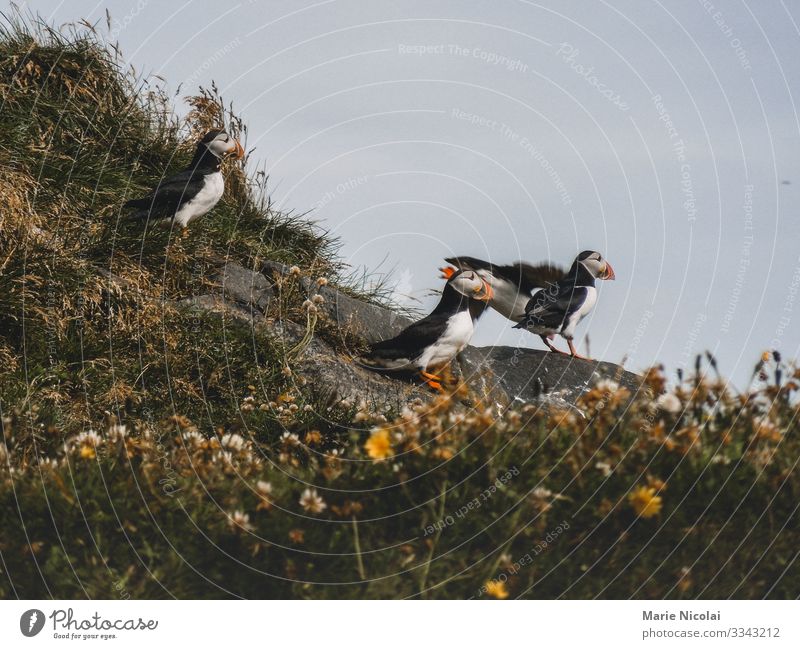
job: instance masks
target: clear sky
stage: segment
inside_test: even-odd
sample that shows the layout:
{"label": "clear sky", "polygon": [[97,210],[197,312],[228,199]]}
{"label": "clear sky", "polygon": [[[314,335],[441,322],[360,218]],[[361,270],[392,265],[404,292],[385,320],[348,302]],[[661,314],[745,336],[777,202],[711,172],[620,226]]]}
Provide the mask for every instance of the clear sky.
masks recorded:
{"label": "clear sky", "polygon": [[[797,356],[800,339],[800,131],[797,94],[800,87],[800,1],[792,0],[565,1],[381,0],[112,2],[35,0],[22,5],[58,23],[84,18],[104,24],[107,7],[113,20],[111,35],[137,70],[165,77],[168,89],[186,96],[213,79],[250,125],[249,146],[271,177],[274,200],[285,209],[308,211],[343,242],[342,255],[352,266],[395,272],[399,297],[430,309],[443,256],[466,253],[496,262],[552,260],[567,265],[581,249],[598,249],[613,265],[618,281],[603,283],[595,311],[579,328],[580,339],[589,331],[592,356],[639,370],[658,360],[671,368],[692,366],[694,354],[709,349],[717,355],[722,372],[744,385],[761,351],[777,346],[787,357]],[[493,313],[481,321],[473,343],[542,346],[532,334],[512,331],[510,322]]]}

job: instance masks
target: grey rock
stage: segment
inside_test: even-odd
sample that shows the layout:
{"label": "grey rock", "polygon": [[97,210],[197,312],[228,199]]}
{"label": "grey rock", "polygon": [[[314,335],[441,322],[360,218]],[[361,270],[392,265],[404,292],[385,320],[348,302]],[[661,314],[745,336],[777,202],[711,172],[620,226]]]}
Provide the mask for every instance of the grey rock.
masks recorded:
{"label": "grey rock", "polygon": [[[612,363],[578,359],[565,355],[533,349],[497,346],[493,347],[467,347],[454,364],[454,373],[467,382],[474,392],[503,404],[530,403],[545,406],[572,407],[577,398],[602,378],[612,379],[634,394],[641,385],[642,378]],[[431,391],[408,380],[369,370],[347,355],[336,351],[333,342],[314,336],[305,348],[289,354],[288,362],[293,374],[321,398],[331,404],[344,402],[356,406],[363,403],[374,411],[396,410],[414,399],[431,399]],[[264,314],[274,293],[275,275],[288,275],[289,267],[273,262],[265,262],[261,273],[248,270],[235,264],[225,264],[217,276],[218,294],[193,297],[182,301],[184,306],[224,313],[258,327],[264,327],[289,353],[304,337],[305,327],[292,322],[267,319]],[[411,321],[385,308],[358,300],[328,286],[318,287],[314,278],[301,277],[299,281],[310,297],[317,292],[326,299],[320,308],[327,317],[337,323],[335,330],[356,332],[370,342],[386,339],[399,333]]]}
{"label": "grey rock", "polygon": [[273,294],[271,285],[263,273],[249,270],[235,263],[226,263],[216,274],[213,279],[218,286],[223,298],[246,307],[253,307],[265,314]]}

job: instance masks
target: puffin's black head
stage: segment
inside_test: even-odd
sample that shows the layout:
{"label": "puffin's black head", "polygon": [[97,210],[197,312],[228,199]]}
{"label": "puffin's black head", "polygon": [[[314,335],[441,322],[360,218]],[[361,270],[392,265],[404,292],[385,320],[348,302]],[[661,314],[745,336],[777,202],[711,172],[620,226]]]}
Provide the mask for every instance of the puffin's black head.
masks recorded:
{"label": "puffin's black head", "polygon": [[593,251],[583,251],[575,258],[575,264],[581,264],[594,278],[605,280],[615,280],[615,274],[610,264],[604,260],[600,253]]}
{"label": "puffin's black head", "polygon": [[494,294],[490,284],[481,278],[475,271],[469,270],[459,270],[449,267],[441,269],[442,273],[442,277],[448,280],[447,285],[462,295],[476,300],[488,302],[492,299]]}
{"label": "puffin's black head", "polygon": [[204,147],[219,159],[227,155],[231,155],[238,159],[244,157],[244,151],[240,143],[223,130],[211,130],[202,138],[198,144],[198,149]]}

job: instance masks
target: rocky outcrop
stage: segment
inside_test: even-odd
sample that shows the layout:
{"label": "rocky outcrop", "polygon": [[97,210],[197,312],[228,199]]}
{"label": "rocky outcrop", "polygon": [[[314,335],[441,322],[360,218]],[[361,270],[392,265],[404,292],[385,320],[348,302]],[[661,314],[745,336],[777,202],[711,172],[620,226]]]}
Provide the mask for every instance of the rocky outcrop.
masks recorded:
{"label": "rocky outcrop", "polygon": [[[312,278],[299,278],[307,293],[319,292],[326,300],[319,306],[323,316],[337,325],[327,330],[341,333],[341,340],[327,340],[315,335],[301,352],[290,361],[293,374],[330,403],[345,401],[356,405],[362,402],[377,411],[395,409],[416,398],[428,399],[431,395],[428,389],[409,381],[378,373],[363,367],[346,352],[345,331],[351,336],[356,334],[371,342],[392,337],[409,324],[409,320],[385,308],[356,299],[328,286],[318,287]],[[602,378],[612,379],[633,392],[639,388],[642,378],[612,363],[578,359],[565,355],[525,348],[498,347],[468,347],[454,363],[454,373],[467,382],[476,394],[488,397],[502,404],[533,403],[548,406],[570,407],[581,394]],[[285,265],[265,261],[260,272],[229,263],[222,266],[214,278],[216,289],[212,294],[188,298],[182,304],[197,309],[219,311],[248,322],[257,327],[265,327],[290,351],[304,338],[305,327],[286,320],[280,321],[266,317],[271,300],[275,298],[275,280],[290,271]]]}

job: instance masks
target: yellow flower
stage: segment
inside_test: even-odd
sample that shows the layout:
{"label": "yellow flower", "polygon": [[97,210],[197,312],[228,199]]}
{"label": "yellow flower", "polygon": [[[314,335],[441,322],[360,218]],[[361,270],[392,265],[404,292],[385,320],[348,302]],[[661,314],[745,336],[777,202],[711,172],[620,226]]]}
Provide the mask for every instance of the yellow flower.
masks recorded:
{"label": "yellow flower", "polygon": [[389,431],[383,428],[379,428],[374,430],[365,444],[364,448],[369,457],[375,460],[383,460],[395,454],[392,449]]}
{"label": "yellow flower", "polygon": [[644,518],[649,518],[659,514],[662,507],[662,498],[656,494],[656,489],[653,487],[640,486],[631,492],[628,497],[629,502],[638,515]]}
{"label": "yellow flower", "polygon": [[497,580],[490,580],[485,583],[485,591],[488,595],[497,599],[504,599],[508,598],[509,594],[504,583]]}
{"label": "yellow flower", "polygon": [[83,445],[80,449],[80,457],[84,459],[93,459],[96,457],[96,453],[94,447],[87,445]]}

